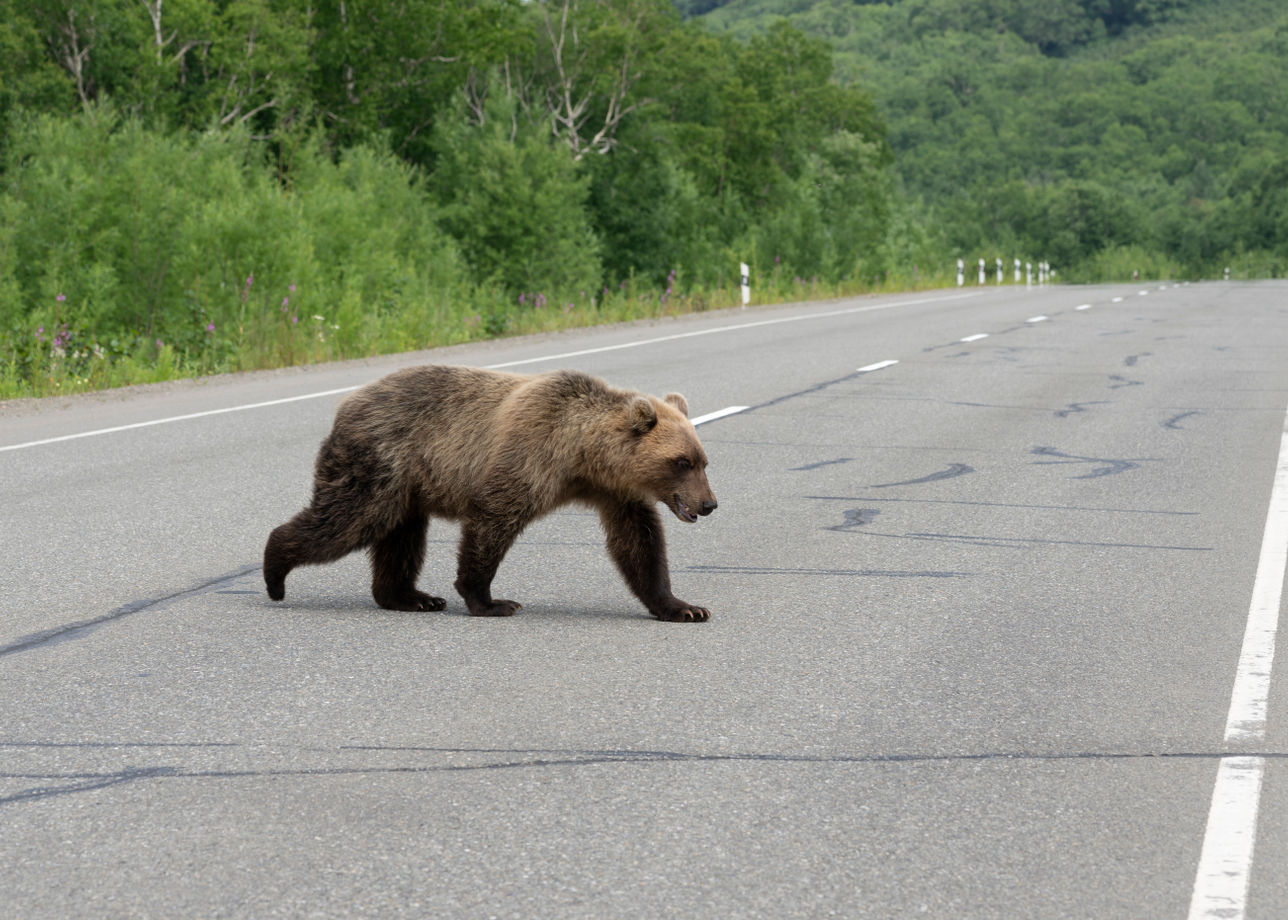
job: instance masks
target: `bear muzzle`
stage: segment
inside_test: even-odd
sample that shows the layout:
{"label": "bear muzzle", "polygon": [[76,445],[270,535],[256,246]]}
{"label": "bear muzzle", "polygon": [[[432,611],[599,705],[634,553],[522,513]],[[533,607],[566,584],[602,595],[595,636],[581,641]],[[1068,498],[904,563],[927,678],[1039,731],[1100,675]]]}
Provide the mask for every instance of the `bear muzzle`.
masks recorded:
{"label": "bear muzzle", "polygon": [[715,498],[702,500],[699,507],[695,510],[689,508],[677,492],[669,505],[671,509],[679,519],[687,523],[695,523],[699,515],[706,516],[712,513],[719,506]]}

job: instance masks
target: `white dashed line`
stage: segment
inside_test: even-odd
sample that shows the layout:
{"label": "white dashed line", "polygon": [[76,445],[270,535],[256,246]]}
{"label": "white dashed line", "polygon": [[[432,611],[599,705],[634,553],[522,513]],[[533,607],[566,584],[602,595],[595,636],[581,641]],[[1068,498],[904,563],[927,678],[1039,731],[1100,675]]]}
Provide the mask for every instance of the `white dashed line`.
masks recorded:
{"label": "white dashed line", "polygon": [[1048,321],[1049,317],[1045,315],[1041,315],[1033,317],[1026,320],[1026,323],[1033,324],[1040,323],[1046,321]]}
{"label": "white dashed line", "polygon": [[751,407],[748,406],[732,406],[700,416],[691,420],[691,422],[695,427],[718,419],[746,411]]}
{"label": "white dashed line", "polygon": [[1115,303],[1121,303],[1124,299],[1123,297],[1119,296],[1120,297],[1116,297],[1112,298],[1112,302]]}
{"label": "white dashed line", "polygon": [[858,372],[863,373],[871,372],[895,365],[900,362],[894,359],[890,359],[862,367],[858,368]]}
{"label": "white dashed line", "polygon": [[1075,311],[1083,311],[1091,308],[1092,305],[1088,303],[1089,304],[1082,304],[1075,307]]}
{"label": "white dashed line", "polygon": [[988,333],[979,333],[962,338],[959,341],[963,343],[969,343],[981,340],[988,337]]}

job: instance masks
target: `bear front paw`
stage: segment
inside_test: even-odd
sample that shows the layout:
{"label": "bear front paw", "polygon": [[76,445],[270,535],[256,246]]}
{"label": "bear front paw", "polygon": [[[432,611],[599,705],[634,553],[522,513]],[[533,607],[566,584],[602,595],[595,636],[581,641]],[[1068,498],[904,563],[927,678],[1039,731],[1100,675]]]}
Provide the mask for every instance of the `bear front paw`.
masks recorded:
{"label": "bear front paw", "polygon": [[652,610],[653,615],[660,620],[671,622],[707,622],[711,616],[708,609],[677,600],[674,604]]}
{"label": "bear front paw", "polygon": [[379,595],[375,598],[379,606],[386,609],[411,612],[427,612],[444,610],[447,602],[443,598],[432,596],[417,590],[389,595]]}
{"label": "bear front paw", "polygon": [[467,603],[471,616],[488,617],[506,617],[511,616],[523,606],[519,603],[511,600],[495,599],[490,603],[486,604],[480,603]]}

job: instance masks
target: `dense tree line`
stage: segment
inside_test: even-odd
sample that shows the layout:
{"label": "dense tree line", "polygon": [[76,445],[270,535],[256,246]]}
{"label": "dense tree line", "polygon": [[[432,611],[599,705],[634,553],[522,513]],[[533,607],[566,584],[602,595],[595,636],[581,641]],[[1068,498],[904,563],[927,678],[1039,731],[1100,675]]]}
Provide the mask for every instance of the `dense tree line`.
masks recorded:
{"label": "dense tree line", "polygon": [[1288,273],[1288,11],[1275,0],[909,0],[857,3],[848,0],[734,0],[699,19],[720,34],[754,35],[782,20],[833,44],[839,76],[869,88],[890,126],[889,138],[902,186],[940,230],[948,247],[961,252],[989,246],[1041,252],[1073,277],[1168,264],[1198,275],[1232,263],[1254,273]]}
{"label": "dense tree line", "polygon": [[589,302],[629,287],[652,286],[660,297],[735,282],[740,259],[769,271],[835,280],[878,275],[926,241],[899,219],[886,126],[867,93],[835,82],[829,44],[782,23],[743,43],[688,23],[664,0],[0,0],[0,293],[13,363],[33,362],[54,328],[133,350],[142,342],[171,344],[185,353],[245,349],[248,336],[286,341],[316,316],[320,334],[345,336],[442,319],[445,297],[461,305],[452,321],[499,331],[522,305]]}

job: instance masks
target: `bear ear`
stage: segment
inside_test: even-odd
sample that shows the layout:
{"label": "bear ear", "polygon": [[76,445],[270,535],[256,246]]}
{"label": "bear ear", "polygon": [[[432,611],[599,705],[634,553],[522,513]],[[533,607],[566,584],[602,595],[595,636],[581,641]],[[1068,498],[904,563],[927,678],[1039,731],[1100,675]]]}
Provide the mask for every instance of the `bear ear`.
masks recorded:
{"label": "bear ear", "polygon": [[684,396],[678,393],[668,393],[662,400],[680,411],[684,415],[688,418],[689,412],[687,401]]}
{"label": "bear ear", "polygon": [[652,430],[657,425],[657,413],[652,403],[646,396],[638,395],[632,398],[628,408],[631,430],[639,436]]}

